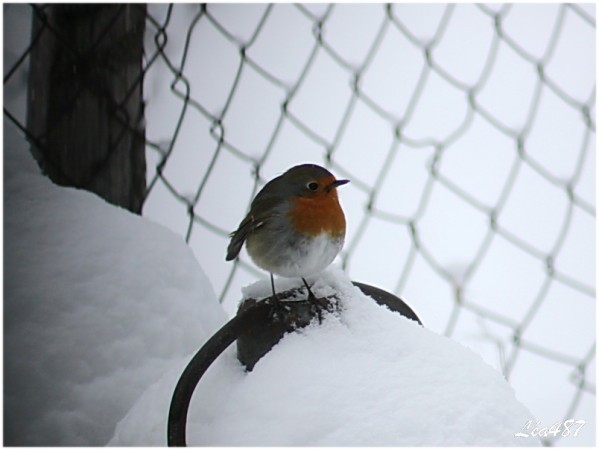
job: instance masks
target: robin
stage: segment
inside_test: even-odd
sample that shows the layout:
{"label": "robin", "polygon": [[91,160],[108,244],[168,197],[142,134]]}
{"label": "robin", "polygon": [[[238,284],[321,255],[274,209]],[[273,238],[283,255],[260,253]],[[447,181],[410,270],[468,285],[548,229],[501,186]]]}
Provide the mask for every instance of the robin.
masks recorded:
{"label": "robin", "polygon": [[245,241],[247,250],[256,265],[270,273],[273,296],[277,302],[273,274],[291,278],[300,277],[308,291],[308,298],[315,306],[319,300],[313,295],[305,278],[318,273],[330,265],[343,246],[346,228],[345,216],[339,202],[336,188],[349,182],[349,180],[338,180],[325,168],[312,164],[304,164],[293,167],[281,175],[268,182],[256,196],[252,202],[250,210],[237,229],[231,235],[231,240],[228,246],[226,260],[236,259]]}

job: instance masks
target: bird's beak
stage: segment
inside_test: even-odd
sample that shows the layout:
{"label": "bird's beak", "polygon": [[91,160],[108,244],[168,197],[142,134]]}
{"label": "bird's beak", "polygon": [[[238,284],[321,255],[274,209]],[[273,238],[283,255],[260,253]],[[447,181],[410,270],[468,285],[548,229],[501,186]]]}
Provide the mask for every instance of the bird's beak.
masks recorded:
{"label": "bird's beak", "polygon": [[350,180],[342,179],[344,180],[336,180],[331,183],[327,188],[327,191],[329,191],[342,185],[346,184],[350,182]]}

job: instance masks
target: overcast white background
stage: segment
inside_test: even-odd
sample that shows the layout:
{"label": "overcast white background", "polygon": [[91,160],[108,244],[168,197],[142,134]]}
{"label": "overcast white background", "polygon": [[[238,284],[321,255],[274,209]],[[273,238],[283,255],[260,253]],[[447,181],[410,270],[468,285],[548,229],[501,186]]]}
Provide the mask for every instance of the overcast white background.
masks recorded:
{"label": "overcast white background", "polygon": [[[273,6],[260,31],[246,51],[249,58],[280,81],[274,83],[246,62],[235,85],[241,58],[239,47],[250,40],[266,10],[266,5],[208,5],[208,14],[240,43],[234,43],[194,5],[177,4],[167,27],[168,43],[165,50],[172,64],[181,68],[193,101],[201,107],[187,105],[170,89],[176,78],[160,58],[149,68],[145,81],[147,138],[173,150],[164,168],[164,176],[180,194],[193,200],[201,186],[194,213],[222,230],[233,231],[243,217],[256,188],[252,170],[260,161],[260,185],[296,163],[311,162],[327,165],[336,175],[353,180],[339,192],[349,222],[343,259],[351,278],[398,294],[415,310],[427,328],[450,336],[481,354],[498,371],[513,358],[509,379],[518,397],[546,426],[568,418],[587,420],[587,433],[577,441],[562,439],[558,444],[589,445],[594,444],[595,396],[585,391],[573,417],[564,417],[576,393],[571,366],[524,349],[514,353],[512,324],[525,324],[522,340],[577,361],[594,354],[585,377],[595,390],[595,138],[581,112],[540,82],[538,69],[496,35],[493,11],[503,11],[501,25],[504,35],[544,67],[544,73],[572,102],[586,104],[595,130],[595,28],[573,9],[557,5],[458,5],[448,12],[445,5],[394,5],[391,12],[405,30],[390,20],[384,5],[305,5],[303,11],[292,5]],[[223,291],[234,265],[224,262],[227,236],[194,222],[189,243],[218,295]],[[144,207],[144,215],[185,237],[189,224],[188,208],[158,179]],[[545,263],[490,229],[489,211],[503,199],[496,219],[500,227],[543,255],[555,251],[555,269],[583,288],[576,289],[553,278],[548,285]],[[240,288],[267,274],[239,267],[223,297],[225,309],[232,314],[241,295]],[[321,39],[343,59],[340,64],[320,45],[283,118],[281,106],[306,67],[315,42],[314,25],[326,14]],[[212,122],[200,109],[220,117],[234,85],[235,90],[221,123],[227,145],[219,149]],[[352,97],[352,72],[367,61],[358,87],[372,103]],[[12,41],[14,51],[5,53],[5,70],[26,46],[28,32]],[[430,52],[436,69],[428,68],[423,49],[436,34],[444,16],[447,24]],[[444,182],[428,181],[437,143],[452,140],[438,152],[436,167]],[[16,20],[4,22],[22,32],[28,25],[27,14],[7,10]],[[484,114],[474,111],[460,85],[477,85],[476,105]],[[152,181],[160,154],[148,147],[148,180]],[[585,208],[574,204],[569,221],[570,202],[564,187],[569,181]],[[149,13],[161,24],[165,20],[166,6],[149,5]],[[153,55],[155,28],[147,23],[146,54]],[[424,252],[415,251],[408,225],[413,220]],[[525,162],[518,154],[517,142],[511,130],[517,135],[524,131]],[[454,286],[461,286],[464,301],[472,307],[455,306]],[[5,86],[5,102],[18,100],[18,89]],[[577,7],[594,21],[595,7],[589,4]],[[492,239],[477,265],[471,266],[486,239]],[[454,193],[462,189],[480,209]],[[326,160],[327,144],[334,144],[330,165]],[[175,141],[173,135],[183,111],[182,125]],[[173,89],[184,90],[184,82],[178,79]],[[351,101],[356,101],[345,122],[344,116]],[[414,97],[419,81],[423,84],[420,96]],[[298,126],[299,121],[311,130],[315,137]],[[252,266],[244,250],[240,258]],[[371,201],[375,215],[367,210]]]}

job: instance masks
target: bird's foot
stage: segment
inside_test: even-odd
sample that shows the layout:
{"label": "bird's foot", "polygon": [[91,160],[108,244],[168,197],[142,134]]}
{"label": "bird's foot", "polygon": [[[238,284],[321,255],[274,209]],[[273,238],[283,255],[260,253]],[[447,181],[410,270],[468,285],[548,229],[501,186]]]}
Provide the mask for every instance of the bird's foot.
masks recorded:
{"label": "bird's foot", "polygon": [[319,323],[322,323],[323,312],[332,312],[333,305],[325,298],[321,298],[317,297],[311,292],[309,292],[308,299],[310,306],[311,313],[317,316]]}
{"label": "bird's foot", "polygon": [[330,312],[334,310],[334,305],[326,298],[320,298],[315,296],[312,291],[307,281],[303,277],[302,280],[308,292],[308,300],[310,304],[310,310],[312,314],[317,316],[320,323],[322,323],[322,317],[323,311]]}

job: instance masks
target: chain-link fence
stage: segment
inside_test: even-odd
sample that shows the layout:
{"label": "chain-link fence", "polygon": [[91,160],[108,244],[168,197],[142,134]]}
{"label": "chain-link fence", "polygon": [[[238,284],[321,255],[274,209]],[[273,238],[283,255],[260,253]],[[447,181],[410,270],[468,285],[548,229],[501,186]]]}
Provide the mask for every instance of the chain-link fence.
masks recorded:
{"label": "chain-link fence", "polygon": [[[595,147],[595,11],[593,5],[200,5],[148,5],[143,68],[146,128],[147,190],[143,214],[181,234],[193,249],[225,307],[232,312],[242,286],[264,276],[244,254],[233,264],[223,261],[229,233],[246,213],[250,201],[264,183],[296,163],[318,162],[352,183],[339,191],[348,220],[348,235],[340,261],[352,278],[396,293],[415,309],[427,327],[465,343],[504,373],[522,400],[546,427],[567,419],[586,419],[586,441],[547,434],[545,444],[594,444],[595,400],[594,167]],[[5,69],[5,94],[26,70],[34,39]],[[25,122],[5,105],[5,115],[25,131]]]}

